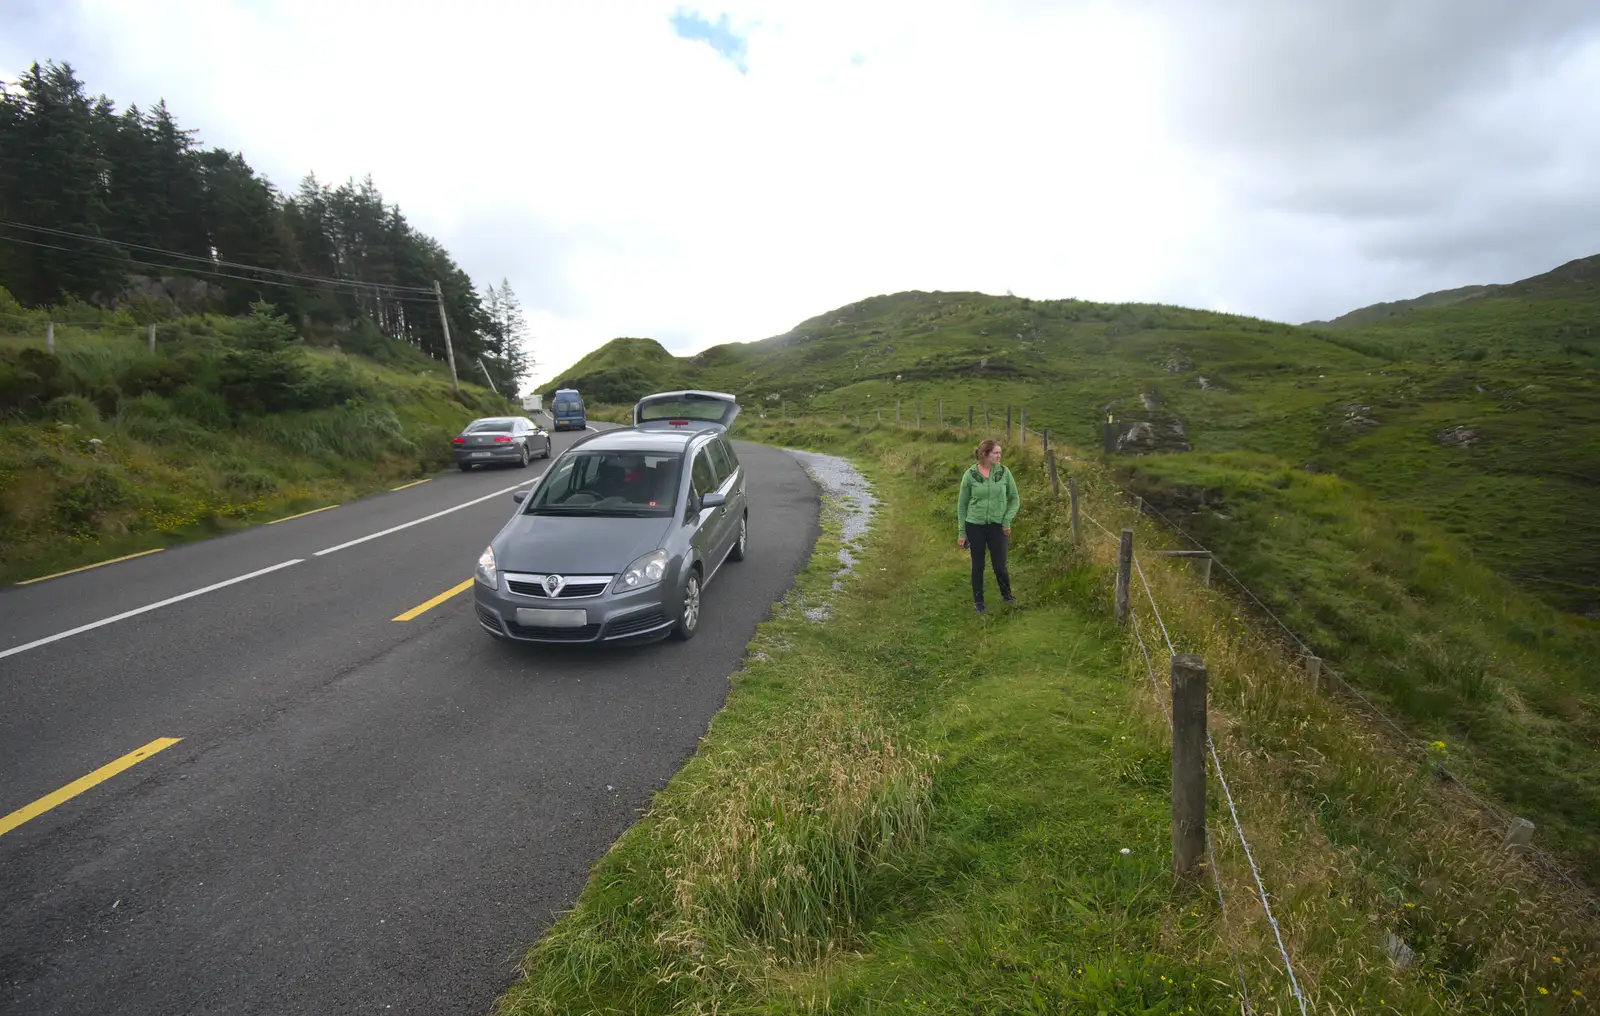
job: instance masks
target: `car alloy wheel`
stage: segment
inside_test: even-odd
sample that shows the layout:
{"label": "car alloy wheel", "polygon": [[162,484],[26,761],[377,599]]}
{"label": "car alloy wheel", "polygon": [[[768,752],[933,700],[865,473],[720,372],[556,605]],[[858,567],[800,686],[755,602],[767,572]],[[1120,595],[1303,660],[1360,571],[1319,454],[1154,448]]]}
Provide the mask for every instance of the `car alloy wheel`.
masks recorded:
{"label": "car alloy wheel", "polygon": [[525,444],[521,449],[520,456],[519,468],[525,468],[529,465],[530,457]]}
{"label": "car alloy wheel", "polygon": [[748,516],[740,516],[737,540],[729,555],[730,560],[741,561],[745,559],[748,540]]}
{"label": "car alloy wheel", "polygon": [[685,583],[681,618],[673,633],[676,638],[682,641],[690,640],[696,634],[701,610],[701,587],[698,573],[691,571]]}

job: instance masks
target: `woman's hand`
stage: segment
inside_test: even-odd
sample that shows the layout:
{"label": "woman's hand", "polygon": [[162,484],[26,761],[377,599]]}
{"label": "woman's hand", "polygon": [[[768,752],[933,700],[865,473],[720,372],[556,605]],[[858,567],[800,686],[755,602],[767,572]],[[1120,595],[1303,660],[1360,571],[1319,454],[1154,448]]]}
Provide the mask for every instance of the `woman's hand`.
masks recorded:
{"label": "woman's hand", "polygon": [[957,541],[958,548],[965,549],[967,546],[967,538],[963,536],[958,538]]}
{"label": "woman's hand", "polygon": [[1011,534],[1011,527],[1002,527],[1003,534],[1008,538]]}

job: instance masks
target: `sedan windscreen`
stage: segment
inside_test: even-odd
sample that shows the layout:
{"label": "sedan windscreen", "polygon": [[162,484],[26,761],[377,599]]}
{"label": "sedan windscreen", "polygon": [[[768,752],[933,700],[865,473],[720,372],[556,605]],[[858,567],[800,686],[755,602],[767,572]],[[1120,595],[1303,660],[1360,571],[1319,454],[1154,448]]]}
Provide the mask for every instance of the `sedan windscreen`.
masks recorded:
{"label": "sedan windscreen", "polygon": [[568,454],[561,459],[540,482],[524,508],[525,513],[536,515],[644,516],[669,515],[675,511],[682,459],[680,454],[594,451]]}
{"label": "sedan windscreen", "polygon": [[496,419],[484,419],[475,421],[466,428],[465,433],[498,432],[511,432],[514,422],[510,419],[498,418]]}

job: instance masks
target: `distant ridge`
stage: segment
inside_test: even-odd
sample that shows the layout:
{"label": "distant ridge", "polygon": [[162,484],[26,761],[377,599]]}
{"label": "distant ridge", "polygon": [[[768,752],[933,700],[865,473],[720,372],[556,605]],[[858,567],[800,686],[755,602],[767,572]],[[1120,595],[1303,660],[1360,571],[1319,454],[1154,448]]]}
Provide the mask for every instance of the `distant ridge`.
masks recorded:
{"label": "distant ridge", "polygon": [[1378,303],[1357,309],[1330,320],[1305,322],[1305,327],[1354,327],[1373,323],[1408,311],[1448,306],[1490,297],[1516,295],[1543,297],[1570,297],[1586,293],[1591,294],[1600,288],[1600,254],[1574,260],[1548,272],[1512,283],[1476,285],[1434,292],[1410,299]]}

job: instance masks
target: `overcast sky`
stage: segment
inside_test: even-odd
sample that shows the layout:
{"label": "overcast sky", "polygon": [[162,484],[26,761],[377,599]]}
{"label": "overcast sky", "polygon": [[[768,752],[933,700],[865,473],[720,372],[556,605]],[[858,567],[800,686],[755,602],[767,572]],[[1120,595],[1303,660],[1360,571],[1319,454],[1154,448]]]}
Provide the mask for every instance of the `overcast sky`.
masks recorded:
{"label": "overcast sky", "polygon": [[1174,303],[1298,322],[1444,287],[1519,279],[1600,249],[1600,4],[1597,0],[1122,0],[709,2],[340,2],[336,0],[0,0],[0,77],[13,78],[33,60],[71,61],[92,91],[144,107],[162,98],[203,143],[238,150],[285,191],[311,170],[326,182],[371,173],[385,196],[445,245],[481,286],[508,277],[527,309],[542,378],[616,335],[653,336],[678,353],[781,333],[805,318],[866,296],[917,288]]}

